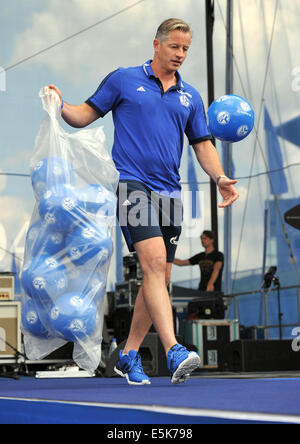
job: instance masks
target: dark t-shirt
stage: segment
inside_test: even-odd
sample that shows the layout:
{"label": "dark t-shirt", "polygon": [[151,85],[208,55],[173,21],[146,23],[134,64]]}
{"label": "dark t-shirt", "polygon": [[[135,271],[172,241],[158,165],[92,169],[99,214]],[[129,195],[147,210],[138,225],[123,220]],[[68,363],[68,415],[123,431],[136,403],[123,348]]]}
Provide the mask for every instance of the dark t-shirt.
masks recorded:
{"label": "dark t-shirt", "polygon": [[213,271],[214,265],[217,262],[222,262],[223,264],[216,281],[214,284],[215,291],[221,291],[222,279],[222,275],[224,263],[224,254],[218,251],[213,251],[212,253],[206,254],[205,252],[197,254],[189,259],[190,265],[199,265],[201,274],[201,279],[199,285],[199,291],[206,291],[209,280]]}

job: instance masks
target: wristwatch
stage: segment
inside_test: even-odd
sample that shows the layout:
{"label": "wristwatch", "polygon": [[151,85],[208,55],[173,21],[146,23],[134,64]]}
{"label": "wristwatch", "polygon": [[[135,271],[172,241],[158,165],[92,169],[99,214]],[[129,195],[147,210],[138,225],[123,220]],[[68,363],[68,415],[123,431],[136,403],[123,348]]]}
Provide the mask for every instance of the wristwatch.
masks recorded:
{"label": "wristwatch", "polygon": [[218,176],[216,180],[216,181],[217,186],[221,178],[227,178],[227,176],[223,175],[219,175],[221,176]]}

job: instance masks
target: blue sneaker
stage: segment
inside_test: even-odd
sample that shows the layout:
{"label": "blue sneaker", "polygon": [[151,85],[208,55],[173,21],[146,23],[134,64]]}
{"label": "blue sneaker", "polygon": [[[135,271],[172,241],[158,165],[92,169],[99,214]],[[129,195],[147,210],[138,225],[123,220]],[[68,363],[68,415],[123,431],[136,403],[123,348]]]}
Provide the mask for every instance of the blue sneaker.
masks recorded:
{"label": "blue sneaker", "polygon": [[190,373],[200,366],[201,361],[199,355],[195,352],[189,352],[185,347],[180,344],[175,344],[169,351],[167,357],[167,365],[169,370],[171,374],[171,380],[173,384],[176,384],[184,382],[190,378]]}
{"label": "blue sneaker", "polygon": [[140,355],[134,350],[130,350],[129,353],[124,355],[122,354],[123,350],[120,350],[119,355],[119,359],[115,367],[114,366],[114,370],[119,376],[126,377],[128,384],[133,385],[140,385],[151,384],[150,378],[145,374],[142,366],[141,359]]}

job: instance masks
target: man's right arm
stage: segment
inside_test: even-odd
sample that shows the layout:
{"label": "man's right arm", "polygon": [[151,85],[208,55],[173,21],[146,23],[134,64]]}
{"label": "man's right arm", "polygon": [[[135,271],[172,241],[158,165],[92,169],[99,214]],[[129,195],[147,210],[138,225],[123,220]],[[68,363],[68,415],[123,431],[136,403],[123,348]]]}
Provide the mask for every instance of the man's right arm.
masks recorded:
{"label": "man's right arm", "polygon": [[49,85],[49,88],[54,90],[58,95],[60,99],[61,104],[63,103],[62,114],[62,118],[71,126],[77,128],[82,128],[87,126],[96,120],[100,117],[99,113],[91,107],[86,103],[79,105],[71,105],[63,101],[61,91],[54,85]]}
{"label": "man's right arm", "polygon": [[190,261],[189,259],[183,260],[182,260],[175,258],[173,263],[176,265],[180,266],[184,266],[191,265]]}
{"label": "man's right arm", "polygon": [[62,117],[65,121],[67,123],[71,126],[77,128],[82,128],[87,126],[99,118],[100,116],[95,110],[86,103],[79,105],[71,105],[65,102],[64,103],[62,113]]}

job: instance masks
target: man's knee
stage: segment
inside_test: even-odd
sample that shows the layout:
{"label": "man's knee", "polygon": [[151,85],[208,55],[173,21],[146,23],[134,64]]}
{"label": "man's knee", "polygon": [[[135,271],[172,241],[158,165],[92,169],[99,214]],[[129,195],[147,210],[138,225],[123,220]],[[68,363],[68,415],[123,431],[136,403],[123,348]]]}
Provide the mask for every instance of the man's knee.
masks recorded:
{"label": "man's knee", "polygon": [[166,259],[165,255],[161,254],[156,254],[146,258],[141,264],[142,270],[144,275],[151,274],[166,274]]}

